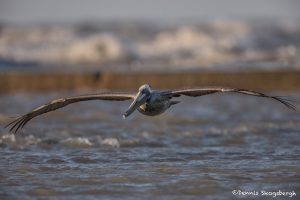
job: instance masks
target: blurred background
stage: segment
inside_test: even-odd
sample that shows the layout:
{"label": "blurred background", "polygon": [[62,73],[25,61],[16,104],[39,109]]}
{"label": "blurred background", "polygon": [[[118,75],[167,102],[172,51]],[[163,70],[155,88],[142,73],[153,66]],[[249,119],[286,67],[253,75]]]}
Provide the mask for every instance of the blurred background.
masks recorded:
{"label": "blurred background", "polygon": [[200,98],[179,98],[182,102],[158,117],[147,117],[136,112],[124,121],[121,116],[131,102],[94,101],[78,103],[36,118],[29,122],[19,134],[11,134],[3,126],[14,118],[54,99],[88,93],[96,93],[108,90],[135,91],[141,84],[149,83],[154,89],[211,86],[229,86],[265,92],[271,95],[288,96],[299,110],[300,85],[300,0],[228,0],[224,1],[214,0],[150,0],[42,0],[0,0],[0,195],[0,199],[136,199],[199,199],[266,198],[261,196],[233,196],[232,190],[277,192],[278,190],[300,194],[300,111],[291,111],[279,103],[269,99],[252,97],[245,95],[223,94],[208,95]]}
{"label": "blurred background", "polygon": [[[16,85],[3,77],[3,73],[20,72],[57,73],[78,74],[99,73],[89,79],[92,83],[101,87],[136,88],[141,82],[131,80],[132,84],[114,86],[99,83],[103,73],[143,73],[198,72],[287,71],[299,71],[300,15],[298,11],[300,3],[296,0],[281,1],[275,0],[243,2],[236,0],[230,0],[221,4],[217,1],[196,1],[192,0],[184,1],[143,1],[135,0],[123,1],[89,0],[84,3],[78,0],[73,1],[63,0],[59,2],[31,0],[24,2],[13,0],[2,0],[0,8],[0,70],[2,78],[2,85]],[[197,85],[202,84],[212,84],[216,81],[198,83],[194,78],[189,84]],[[61,88],[68,87],[57,76],[53,79],[62,82]],[[173,83],[165,86],[170,87],[180,86]],[[145,79],[145,82],[158,82],[151,79]],[[11,90],[20,89],[13,86],[8,86]],[[232,84],[225,82],[218,82],[217,84]],[[87,80],[85,79],[80,82],[84,85]],[[24,83],[19,85],[27,85],[24,77]],[[70,77],[66,78],[70,85]],[[43,88],[51,88],[49,84]],[[157,87],[162,84],[153,84]],[[1,86],[1,91],[6,89]]]}

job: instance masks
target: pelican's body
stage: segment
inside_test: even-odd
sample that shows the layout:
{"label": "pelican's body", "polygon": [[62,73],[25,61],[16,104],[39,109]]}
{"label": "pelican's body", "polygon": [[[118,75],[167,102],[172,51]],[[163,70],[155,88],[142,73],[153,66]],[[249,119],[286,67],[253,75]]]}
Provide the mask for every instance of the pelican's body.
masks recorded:
{"label": "pelican's body", "polygon": [[27,122],[36,117],[43,114],[66,106],[70,104],[82,101],[95,100],[100,100],[121,101],[133,99],[133,101],[127,110],[123,115],[124,119],[130,115],[136,110],[145,115],[151,116],[155,116],[163,113],[173,105],[179,103],[179,101],[172,101],[172,98],[178,97],[182,95],[196,97],[215,93],[220,92],[232,92],[255,96],[268,98],[275,99],[289,108],[295,109],[295,107],[290,100],[277,96],[271,96],[258,92],[241,89],[220,87],[206,88],[185,89],[179,90],[155,91],[151,89],[149,85],[145,84],[140,87],[137,94],[121,93],[104,93],[59,99],[52,101],[49,103],[41,106],[9,123],[6,127],[11,126],[10,131],[16,132],[20,129],[24,127]]}
{"label": "pelican's body", "polygon": [[128,116],[136,109],[141,113],[148,116],[155,116],[161,114],[167,110],[172,105],[173,105],[180,102],[176,101],[171,101],[171,91],[153,91],[150,87],[149,85],[144,85],[139,88],[139,91],[134,100],[128,109],[123,116],[124,119]]}
{"label": "pelican's body", "polygon": [[167,110],[172,105],[176,104],[177,102],[169,100],[169,99],[164,97],[158,92],[156,92],[154,91],[151,96],[149,100],[145,103],[138,107],[138,111],[143,114],[149,116],[153,116],[161,114]]}
{"label": "pelican's body", "polygon": [[164,112],[171,106],[170,101],[156,101],[152,103],[146,103],[142,105],[138,108],[138,111],[143,114],[149,116],[155,116],[163,113]]}

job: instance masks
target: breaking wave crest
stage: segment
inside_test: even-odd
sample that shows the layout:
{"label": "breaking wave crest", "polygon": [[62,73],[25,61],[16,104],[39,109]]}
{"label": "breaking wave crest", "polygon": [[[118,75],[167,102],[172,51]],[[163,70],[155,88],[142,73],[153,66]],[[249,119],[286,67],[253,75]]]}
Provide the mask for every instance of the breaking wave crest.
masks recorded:
{"label": "breaking wave crest", "polygon": [[124,147],[124,148],[147,147],[161,147],[165,146],[162,143],[154,141],[148,141],[137,139],[121,139],[110,137],[102,139],[100,136],[90,137],[92,138],[82,137],[69,137],[65,139],[43,139],[36,136],[31,135],[25,136],[19,136],[21,135],[16,136],[13,134],[2,134],[0,137],[0,147],[5,148],[7,147],[13,149],[22,149],[30,147],[37,147],[41,148],[46,147],[51,147],[58,146],[56,147],[74,148],[72,149],[80,148],[78,149],[85,148],[117,148]]}
{"label": "breaking wave crest", "polygon": [[140,27],[129,31],[125,31],[120,28],[109,28],[104,31],[100,28],[90,31],[85,32],[75,27],[27,27],[5,26],[1,28],[0,41],[0,61],[27,62],[33,62],[51,64],[80,65],[129,64],[133,66],[144,64],[157,65],[162,64],[174,67],[189,67],[193,66],[209,67],[230,64],[234,67],[234,63],[264,63],[265,68],[267,62],[272,62],[272,66],[287,64],[290,66],[299,63],[299,27],[292,25],[276,25],[260,26],[249,23],[234,21],[220,21],[211,23],[204,25],[180,25],[173,27],[156,27],[151,31],[147,28]]}

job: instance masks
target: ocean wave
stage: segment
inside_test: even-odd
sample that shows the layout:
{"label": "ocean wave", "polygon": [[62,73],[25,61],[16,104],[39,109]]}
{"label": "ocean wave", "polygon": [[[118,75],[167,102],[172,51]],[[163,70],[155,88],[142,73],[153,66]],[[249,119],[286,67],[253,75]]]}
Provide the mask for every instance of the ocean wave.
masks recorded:
{"label": "ocean wave", "polygon": [[134,35],[129,31],[123,31],[119,29],[96,29],[84,34],[75,27],[59,27],[55,26],[45,27],[28,27],[6,26],[2,27],[0,37],[0,60],[6,61],[23,62],[33,62],[51,64],[79,65],[83,64],[90,65],[120,64],[125,65],[130,65],[134,70],[134,67],[145,68],[150,65],[162,64],[176,68],[185,66],[208,67],[224,65],[228,65],[236,63],[267,63],[271,62],[280,65],[295,65],[300,62],[298,58],[299,54],[300,39],[299,36],[300,28],[295,25],[280,24],[263,26],[254,25],[250,23],[235,21],[217,21],[203,25],[179,25],[171,28],[167,27],[156,27],[152,29],[157,31],[150,31],[150,28],[146,29],[137,29]]}
{"label": "ocean wave", "polygon": [[60,138],[52,139],[46,138],[40,138],[39,136],[29,135],[24,136],[11,134],[3,134],[0,138],[0,147],[8,147],[14,149],[22,149],[30,147],[46,148],[50,148],[56,146],[64,148],[64,147],[69,148],[93,148],[91,147],[100,148],[125,148],[148,147],[163,147],[165,146],[162,142],[158,141],[154,141],[150,139],[148,140],[136,138],[129,139],[123,138],[125,139],[120,139],[112,137],[105,138],[103,139],[99,136],[95,136],[90,138],[84,137],[69,137],[65,139]]}
{"label": "ocean wave", "polygon": [[[230,55],[229,54],[238,42],[238,40],[249,36],[250,32],[249,27],[244,24],[236,23],[231,24],[225,24],[228,26],[221,26],[221,24],[214,24],[210,27],[210,31],[206,31],[196,27],[190,26],[185,26],[179,27],[173,31],[163,31],[157,34],[153,40],[141,43],[138,46],[138,53],[139,51],[142,57],[162,57],[169,58],[171,63],[181,65],[192,64],[205,65],[212,64],[216,62],[231,62],[234,58],[234,54]],[[210,32],[216,34],[211,36]]]}
{"label": "ocean wave", "polygon": [[13,60],[19,62],[35,62],[61,64],[100,64],[120,60],[123,56],[124,50],[122,50],[122,45],[114,35],[112,34],[101,33],[92,35],[87,37],[81,37],[73,31],[64,29],[61,30],[56,28],[47,30],[36,28],[32,31],[28,30],[24,31],[17,28],[8,28],[3,29],[0,39],[0,58],[8,60]]}
{"label": "ocean wave", "polygon": [[101,142],[102,145],[110,146],[111,147],[118,148],[120,147],[120,143],[119,143],[118,139],[114,138],[107,138],[102,141]]}
{"label": "ocean wave", "polygon": [[0,140],[0,144],[9,144],[11,145],[16,143],[16,140],[15,135],[11,134],[5,134],[1,136]]}
{"label": "ocean wave", "polygon": [[93,145],[88,138],[78,137],[76,138],[68,138],[62,141],[61,143],[66,146],[70,147],[79,148],[84,148],[91,147]]}
{"label": "ocean wave", "polygon": [[128,147],[133,147],[150,146],[143,142],[137,139],[124,139],[120,140],[116,138],[106,138],[102,139],[99,135],[91,138],[83,137],[69,137],[65,139],[60,138],[54,139],[47,139],[49,138],[44,139],[37,136],[31,135],[25,135],[25,136],[10,134],[3,134],[0,138],[0,147],[9,147],[15,149],[23,149],[32,146],[45,147],[58,146],[70,148],[80,148],[101,147],[105,147],[105,148],[109,147],[113,148]]}
{"label": "ocean wave", "polygon": [[[294,122],[288,122],[279,123],[275,122],[271,122],[260,124],[240,124],[228,127],[228,123],[227,125],[214,124],[213,126],[209,125],[203,125],[200,130],[196,128],[188,131],[178,131],[165,133],[161,136],[156,135],[156,133],[150,133],[151,137],[134,137],[131,135],[122,138],[112,137],[103,138],[98,135],[96,135],[89,137],[80,137],[70,136],[64,139],[58,131],[53,131],[52,136],[54,135],[55,139],[44,138],[45,136],[24,135],[4,134],[0,136],[0,148],[8,148],[14,150],[20,150],[33,148],[44,149],[58,148],[61,149],[99,149],[138,148],[164,148],[172,146],[184,147],[189,146],[200,146],[198,142],[195,143],[195,138],[201,138],[204,140],[210,140],[211,138],[226,137],[230,143],[243,143],[245,141],[237,139],[239,138],[243,138],[250,134],[259,135],[263,129],[267,129],[271,132],[277,132],[283,129],[288,131],[291,134],[296,134],[299,129],[295,128],[300,123]],[[61,160],[52,160],[51,163],[61,162]],[[90,162],[85,160],[84,160],[84,157],[82,162]],[[80,159],[78,161],[76,157],[76,162],[81,162]],[[151,136],[155,135],[155,137]]]}

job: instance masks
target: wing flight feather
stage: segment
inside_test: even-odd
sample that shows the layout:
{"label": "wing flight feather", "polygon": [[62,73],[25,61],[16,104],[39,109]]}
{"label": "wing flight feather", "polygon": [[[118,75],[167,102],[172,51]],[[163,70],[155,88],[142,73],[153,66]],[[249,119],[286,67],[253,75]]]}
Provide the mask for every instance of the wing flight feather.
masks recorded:
{"label": "wing flight feather", "polygon": [[77,102],[93,100],[103,100],[118,101],[122,101],[129,100],[134,98],[134,95],[130,94],[124,94],[104,93],[100,93],[102,94],[98,94],[79,96],[75,97],[63,98],[54,100],[49,103],[48,103],[36,108],[30,112],[24,115],[17,118],[5,126],[5,128],[10,127],[10,132],[12,132],[16,133],[21,129],[32,119],[38,116],[58,109]]}
{"label": "wing flight feather", "polygon": [[221,92],[232,92],[237,93],[254,96],[261,97],[270,98],[280,102],[290,109],[295,110],[296,110],[295,104],[294,106],[293,103],[296,102],[286,97],[277,96],[273,96],[269,95],[259,92],[249,90],[233,88],[217,87],[213,87],[209,88],[200,88],[190,89],[174,90],[171,92],[171,96],[174,97],[178,97],[182,95],[196,97],[211,94]]}

